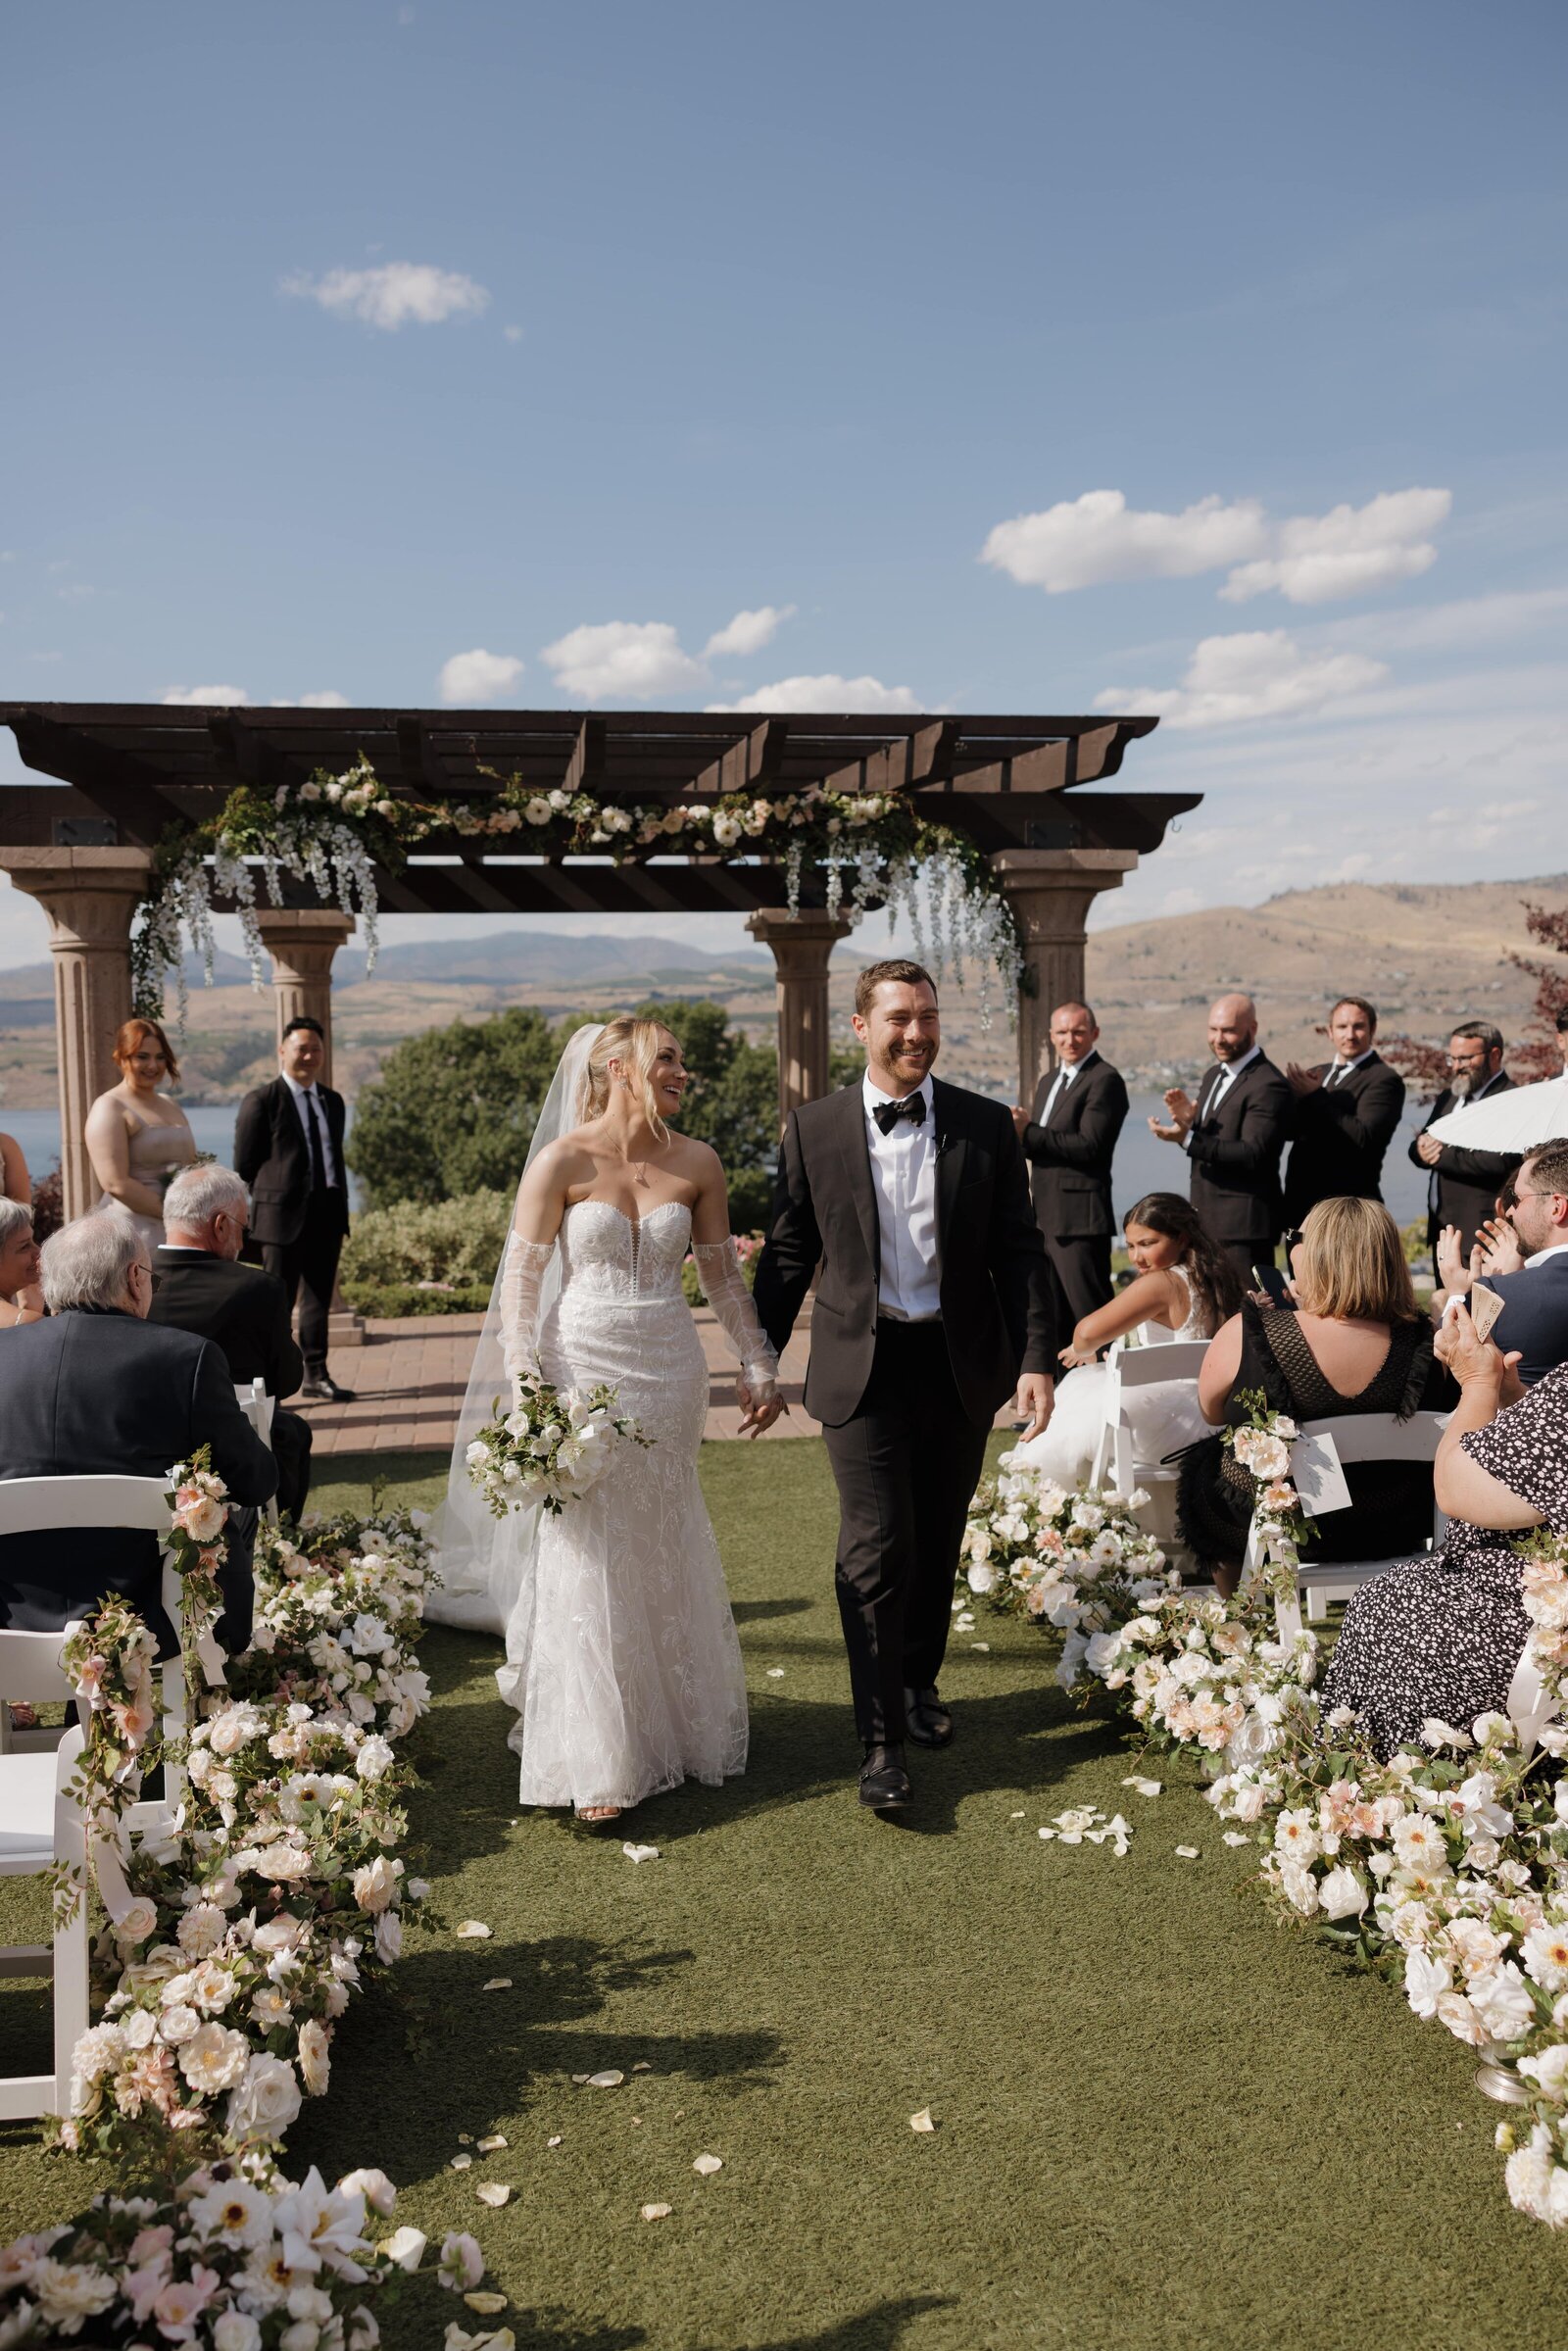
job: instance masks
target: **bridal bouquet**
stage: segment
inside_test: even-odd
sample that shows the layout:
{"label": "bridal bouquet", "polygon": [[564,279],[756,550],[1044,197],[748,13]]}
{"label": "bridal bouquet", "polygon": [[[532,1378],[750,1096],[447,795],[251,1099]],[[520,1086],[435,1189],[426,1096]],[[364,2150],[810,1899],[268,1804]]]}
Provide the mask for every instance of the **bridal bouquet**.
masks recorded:
{"label": "bridal bouquet", "polygon": [[560,1391],[535,1373],[519,1382],[519,1401],[504,1415],[496,1398],[492,1417],[466,1450],[468,1477],[498,1519],[512,1508],[537,1506],[556,1514],[585,1494],[606,1469],[616,1437],[644,1446],[651,1443],[632,1416],[616,1414],[617,1390],[603,1383],[585,1392]]}

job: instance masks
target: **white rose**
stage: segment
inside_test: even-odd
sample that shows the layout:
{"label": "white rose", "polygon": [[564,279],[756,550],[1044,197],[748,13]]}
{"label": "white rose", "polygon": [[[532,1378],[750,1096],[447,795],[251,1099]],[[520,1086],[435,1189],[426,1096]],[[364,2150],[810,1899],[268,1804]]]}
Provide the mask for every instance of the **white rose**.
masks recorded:
{"label": "white rose", "polygon": [[972,1560],[966,1575],[967,1587],[976,1594],[983,1594],[993,1590],[997,1581],[996,1570],[990,1565],[979,1560]]}
{"label": "white rose", "polygon": [[1318,1891],[1323,1914],[1332,1921],[1358,1915],[1367,1907],[1368,1891],[1365,1884],[1353,1869],[1341,1865],[1325,1877]]}
{"label": "white rose", "polygon": [[1468,1988],[1469,2001],[1493,2036],[1500,2040],[1516,2039],[1529,2031],[1537,2019],[1534,2001],[1517,1966],[1508,1960],[1473,1980]]}
{"label": "white rose", "polygon": [[387,1739],[374,1735],[363,1742],[355,1758],[356,1773],[362,1781],[373,1783],[382,1778],[395,1762],[394,1751]]}
{"label": "white rose", "polygon": [[301,2027],[299,2034],[299,2068],[306,2091],[315,2097],[323,2094],[328,2086],[330,2067],[330,2034],[321,2023],[309,2018]]}
{"label": "white rose", "polygon": [[388,1911],[377,1917],[374,1929],[374,1944],[377,1955],[384,1963],[391,1964],[400,1957],[403,1943],[403,1926],[401,1918],[395,1911]]}
{"label": "white rose", "polygon": [[258,2321],[247,2312],[233,2307],[220,2313],[213,2325],[211,2336],[213,2351],[261,2351],[263,2338]]}
{"label": "white rose", "polygon": [[362,1867],[353,1874],[352,1886],[355,1900],[367,1913],[377,1914],[386,1910],[392,1903],[403,1865],[379,1854],[374,1861]]}
{"label": "white rose", "polygon": [[229,2096],[225,2125],[230,2135],[241,2140],[276,2140],[281,2138],[299,2115],[302,2099],[293,2066],[284,2059],[269,2056],[251,2057],[243,2079]]}
{"label": "white rose", "polygon": [[474,1440],[466,1450],[466,1461],[469,1468],[476,1469],[483,1467],[489,1456],[488,1447],[480,1441]]}
{"label": "white rose", "polygon": [[155,1931],[157,1924],[157,1910],[155,1904],[146,1897],[136,1897],[120,1920],[114,1923],[113,1932],[118,1941],[128,1944],[143,1941]]}
{"label": "white rose", "polygon": [[244,2077],[251,2047],[244,2033],[213,2022],[203,2024],[180,2048],[179,2065],[189,2084],[203,2096],[233,2088]]}
{"label": "white rose", "polygon": [[201,2027],[201,2020],[194,2008],[184,2003],[177,2003],[165,2009],[159,2022],[159,2030],[164,2040],[171,2045],[178,2047],[189,2041]]}

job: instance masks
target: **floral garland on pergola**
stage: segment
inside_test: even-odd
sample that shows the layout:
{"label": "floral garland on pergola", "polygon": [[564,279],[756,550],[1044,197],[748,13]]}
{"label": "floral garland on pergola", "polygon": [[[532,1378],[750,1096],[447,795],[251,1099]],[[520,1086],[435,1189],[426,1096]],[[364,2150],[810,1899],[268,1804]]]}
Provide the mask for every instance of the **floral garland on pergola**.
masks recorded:
{"label": "floral garland on pergola", "polygon": [[903,794],[839,792],[816,785],[774,796],[740,791],[703,805],[612,803],[584,790],[534,790],[514,775],[483,802],[431,802],[388,795],[364,757],[341,776],[320,770],[307,782],[270,793],[242,785],[212,820],[170,829],[158,847],[151,887],[139,910],[131,941],[135,1010],[142,1016],[161,1017],[167,983],[173,976],[181,1024],[186,1012],[181,932],[188,933],[213,983],[215,896],[233,899],[257,987],[265,973],[256,881],[259,864],[270,905],[282,906],[284,876],[313,883],[319,897],[365,924],[368,971],[375,967],[378,906],[373,868],[401,872],[412,851],[440,833],[498,840],[515,836],[542,858],[608,857],[616,864],[674,855],[774,859],[784,867],[790,913],[798,913],[806,872],[821,872],[826,909],[855,923],[875,904],[908,916],[916,954],[941,977],[949,956],[978,964],[981,1025],[990,1027],[992,974],[1000,974],[1010,1010],[1022,968],[1021,945],[1011,907],[997,886],[986,855],[965,832],[928,820]]}

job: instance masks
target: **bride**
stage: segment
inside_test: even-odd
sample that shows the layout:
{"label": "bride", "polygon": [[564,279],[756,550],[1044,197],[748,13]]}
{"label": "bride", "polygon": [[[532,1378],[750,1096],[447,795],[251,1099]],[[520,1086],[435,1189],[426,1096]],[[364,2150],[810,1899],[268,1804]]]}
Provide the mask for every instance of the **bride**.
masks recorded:
{"label": "bride", "polygon": [[[1175,1194],[1152,1193],[1140,1200],[1124,1218],[1124,1236],[1135,1278],[1105,1305],[1081,1320],[1059,1357],[1069,1375],[1057,1385],[1052,1421],[1041,1435],[1016,1448],[1014,1461],[1068,1489],[1084,1484],[1090,1472],[1102,1431],[1106,1370],[1097,1359],[1100,1350],[1136,1330],[1141,1347],[1208,1339],[1241,1304],[1240,1287],[1233,1267],[1204,1231],[1189,1201]],[[1196,1383],[1161,1382],[1127,1392],[1123,1403],[1133,1423],[1134,1458],[1148,1464],[1210,1432],[1198,1403]]]}
{"label": "bride", "polygon": [[[443,1621],[506,1632],[507,1659],[497,1685],[519,1715],[508,1741],[521,1756],[520,1802],[573,1807],[581,1820],[600,1825],[691,1775],[711,1786],[745,1769],[748,1729],[742,1663],[716,1544],[696,1477],[710,1386],[705,1353],[680,1286],[689,1247],[705,1291],[740,1359],[741,1433],[760,1436],[780,1414],[776,1362],[742,1278],[730,1231],[724,1171],[710,1147],[670,1131],[689,1079],[676,1038],[656,1022],[619,1016],[571,1038],[540,1114],[460,1424],[438,1535],[445,1591],[435,1614]],[[538,1509],[494,1520],[466,1479],[465,1452],[505,1384],[536,1370],[561,1390],[611,1383],[651,1445],[619,1444],[606,1474],[558,1515]]]}

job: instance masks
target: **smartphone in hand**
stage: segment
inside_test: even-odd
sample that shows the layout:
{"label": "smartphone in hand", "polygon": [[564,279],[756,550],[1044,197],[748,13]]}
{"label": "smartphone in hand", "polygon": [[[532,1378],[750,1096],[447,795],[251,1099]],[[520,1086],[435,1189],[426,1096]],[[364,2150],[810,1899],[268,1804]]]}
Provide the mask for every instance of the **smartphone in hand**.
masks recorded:
{"label": "smartphone in hand", "polygon": [[1257,1290],[1266,1294],[1274,1306],[1289,1309],[1295,1305],[1289,1294],[1285,1276],[1274,1265],[1260,1266],[1254,1264],[1251,1269],[1252,1283]]}

